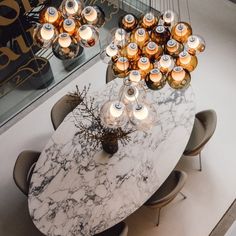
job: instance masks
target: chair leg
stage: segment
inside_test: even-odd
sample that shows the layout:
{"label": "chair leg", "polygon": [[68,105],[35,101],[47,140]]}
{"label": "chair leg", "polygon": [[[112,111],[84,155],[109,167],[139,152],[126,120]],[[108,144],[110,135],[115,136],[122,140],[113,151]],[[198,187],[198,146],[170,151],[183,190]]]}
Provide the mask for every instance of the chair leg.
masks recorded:
{"label": "chair leg", "polygon": [[185,198],[186,200],[187,196],[181,192],[179,192],[182,196],[184,200]]}
{"label": "chair leg", "polygon": [[199,163],[200,167],[199,171],[202,171],[202,165],[201,152],[199,154]]}
{"label": "chair leg", "polygon": [[156,225],[158,228],[160,220],[160,216],[161,208],[158,208],[157,211],[157,218]]}

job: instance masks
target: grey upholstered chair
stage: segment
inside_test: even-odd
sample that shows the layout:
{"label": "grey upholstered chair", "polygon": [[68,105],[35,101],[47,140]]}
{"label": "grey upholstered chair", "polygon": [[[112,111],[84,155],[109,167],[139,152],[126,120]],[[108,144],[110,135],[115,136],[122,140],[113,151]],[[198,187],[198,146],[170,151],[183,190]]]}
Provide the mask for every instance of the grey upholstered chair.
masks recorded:
{"label": "grey upholstered chair", "polygon": [[217,116],[215,111],[213,110],[206,110],[200,112],[196,114],[195,119],[194,125],[189,141],[183,154],[186,156],[199,156],[199,161],[200,169],[198,170],[202,171],[201,151],[213,135],[215,131],[217,123]]}
{"label": "grey upholstered chair", "polygon": [[18,188],[27,196],[28,194],[29,187],[30,181],[36,162],[37,162],[40,155],[40,152],[30,151],[22,151],[17,158],[14,168],[13,173],[13,178]]}
{"label": "grey upholstered chair", "polygon": [[127,236],[128,234],[128,227],[126,223],[124,222],[120,222],[120,223],[100,233],[95,235],[96,236]]}
{"label": "grey upholstered chair", "polygon": [[116,77],[113,72],[112,67],[112,65],[108,65],[106,72],[106,83],[108,83],[116,78]]}
{"label": "grey upholstered chair", "polygon": [[185,199],[187,198],[186,197],[181,191],[185,183],[187,178],[187,174],[186,173],[182,171],[174,170],[169,176],[166,180],[161,186],[152,196],[144,205],[149,207],[152,208],[157,209],[158,213],[156,226],[158,226],[160,221],[160,213],[162,208],[168,204],[180,193],[183,197]]}
{"label": "grey upholstered chair", "polygon": [[53,107],[51,111],[51,119],[54,129],[55,131],[63,121],[65,117],[77,107],[81,101],[78,97],[76,97],[69,95],[64,95],[61,99],[56,102]]}

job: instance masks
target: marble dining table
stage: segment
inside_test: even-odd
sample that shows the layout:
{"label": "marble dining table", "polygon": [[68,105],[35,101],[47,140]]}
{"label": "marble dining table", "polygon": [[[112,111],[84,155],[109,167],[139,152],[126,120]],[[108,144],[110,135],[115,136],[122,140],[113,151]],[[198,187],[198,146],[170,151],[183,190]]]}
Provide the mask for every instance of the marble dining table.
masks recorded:
{"label": "marble dining table", "polygon": [[[194,122],[195,112],[195,97],[191,86],[182,90],[174,90],[167,85],[162,90],[156,91],[148,90],[146,99],[156,108],[157,114],[156,123],[147,131],[137,131],[131,134],[131,141],[126,145],[119,144],[119,150],[112,157],[101,149],[95,150],[83,139],[79,138],[76,134],[78,131],[73,120],[77,119],[74,111],[68,115],[52,136],[42,152],[36,165],[31,180],[28,201],[30,215],[36,227],[44,234],[48,236],[89,236],[103,231],[113,226],[123,220],[143,205],[167,178],[180,159],[189,139]],[[113,99],[118,95],[122,79],[116,79],[109,83],[101,90],[91,93],[97,105],[101,106],[106,100]]]}

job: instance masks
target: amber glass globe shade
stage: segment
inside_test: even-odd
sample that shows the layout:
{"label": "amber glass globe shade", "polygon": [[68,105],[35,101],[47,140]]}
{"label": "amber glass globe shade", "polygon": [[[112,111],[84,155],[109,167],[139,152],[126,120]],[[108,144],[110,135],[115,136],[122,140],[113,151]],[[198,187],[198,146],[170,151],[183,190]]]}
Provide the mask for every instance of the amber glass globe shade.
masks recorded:
{"label": "amber glass globe shade", "polygon": [[122,56],[127,57],[129,61],[135,61],[139,60],[141,54],[141,50],[139,48],[137,44],[132,42],[133,43],[130,43],[125,47],[120,51],[122,52],[120,52]]}
{"label": "amber glass globe shade", "polygon": [[113,65],[113,69],[114,75],[115,75],[120,78],[124,78],[128,76],[129,72],[129,68],[130,64],[128,59],[125,57],[119,57],[115,63]]}
{"label": "amber glass globe shade", "polygon": [[137,69],[139,70],[142,77],[144,79],[149,72],[153,67],[153,63],[152,65],[149,59],[150,58],[145,57],[141,57],[138,62],[137,65]]}
{"label": "amber glass globe shade", "polygon": [[166,27],[162,25],[158,25],[151,33],[151,37],[152,41],[156,42],[159,45],[165,45],[170,38],[171,36],[171,34],[168,28],[169,27]]}
{"label": "amber glass globe shade", "polygon": [[138,21],[136,17],[132,14],[126,14],[125,16],[120,19],[119,24],[119,28],[120,26],[122,28],[128,32],[130,32],[134,30],[137,26],[138,25]]}
{"label": "amber glass globe shade", "polygon": [[166,49],[169,55],[173,56],[171,57],[177,58],[180,53],[184,50],[184,48],[183,44],[180,43],[173,39],[171,39],[167,42],[166,47]]}
{"label": "amber glass globe shade", "polygon": [[137,29],[133,31],[130,38],[131,40],[131,42],[135,42],[140,48],[144,46],[145,44],[149,39],[149,35],[148,31],[144,28],[137,28]]}
{"label": "amber glass globe shade", "polygon": [[55,26],[59,25],[61,21],[61,14],[56,8],[52,7],[48,7],[46,8],[40,13],[39,20],[41,24],[48,23],[53,24]]}
{"label": "amber glass globe shade", "polygon": [[166,78],[164,74],[159,70],[159,69],[155,68],[151,70],[145,79],[146,84],[149,89],[153,90],[157,90],[161,89],[165,86],[166,82]]}
{"label": "amber glass globe shade", "polygon": [[144,28],[149,31],[153,29],[156,25],[157,27],[158,22],[158,18],[151,12],[147,12],[149,13],[144,14],[141,18],[139,23],[142,28]]}
{"label": "amber glass globe shade", "polygon": [[174,68],[168,76],[168,82],[170,86],[171,87],[175,89],[182,89],[188,87],[188,84],[189,86],[191,80],[191,76],[189,72],[182,67],[180,66],[176,66],[178,67],[174,67]]}
{"label": "amber glass globe shade", "polygon": [[192,29],[190,25],[188,23],[184,22],[181,22],[177,23],[173,28],[172,26],[172,30],[171,32],[172,38],[181,43],[186,43],[188,39],[189,36],[192,35]]}
{"label": "amber glass globe shade", "polygon": [[176,65],[181,66],[185,69],[189,71],[190,72],[194,71],[198,64],[198,60],[196,56],[191,55],[186,51],[184,51],[180,53],[178,58],[176,62]]}
{"label": "amber glass globe shade", "polygon": [[160,58],[163,53],[163,47],[159,45],[158,46],[155,42],[152,41],[148,42],[145,46],[144,48],[143,46],[143,54],[147,57],[152,61],[157,60]]}

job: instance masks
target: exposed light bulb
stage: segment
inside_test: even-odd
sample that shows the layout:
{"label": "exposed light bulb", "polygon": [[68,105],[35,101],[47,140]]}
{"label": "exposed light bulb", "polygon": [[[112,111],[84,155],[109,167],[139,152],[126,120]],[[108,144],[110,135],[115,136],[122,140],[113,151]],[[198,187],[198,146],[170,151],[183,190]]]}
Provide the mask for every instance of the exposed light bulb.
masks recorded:
{"label": "exposed light bulb", "polygon": [[150,67],[150,62],[148,58],[146,57],[141,57],[139,61],[138,62],[138,66],[140,70],[148,70]]}
{"label": "exposed light bulb", "polygon": [[126,31],[124,29],[120,28],[118,28],[115,33],[115,40],[120,41],[124,41],[126,38]]}
{"label": "exposed light bulb", "polygon": [[194,49],[197,49],[200,44],[200,41],[198,37],[193,35],[189,37],[187,42],[188,46]]}
{"label": "exposed light bulb", "polygon": [[128,121],[128,117],[125,106],[121,101],[117,100],[111,100],[113,101],[109,101],[105,102],[101,108],[100,113],[100,117],[103,124],[107,127],[112,128],[116,128],[124,126]]}
{"label": "exposed light bulb", "polygon": [[139,71],[137,70],[132,70],[129,75],[129,80],[132,82],[136,82],[137,83],[141,81],[141,75]]}
{"label": "exposed light bulb", "polygon": [[128,102],[132,102],[136,101],[139,95],[139,93],[138,89],[134,86],[130,86],[126,87],[126,88],[124,92],[124,101]]}
{"label": "exposed light bulb", "polygon": [[160,66],[164,68],[168,68],[172,67],[173,62],[170,56],[168,55],[163,55],[160,60]]}
{"label": "exposed light bulb", "polygon": [[129,62],[127,58],[125,57],[119,57],[116,63],[117,69],[119,69],[121,71],[126,71],[129,67]]}
{"label": "exposed light bulb", "polygon": [[79,36],[84,40],[88,40],[92,38],[93,34],[93,32],[91,28],[88,26],[84,25],[80,27],[78,33],[79,31]]}
{"label": "exposed light bulb", "polygon": [[80,6],[79,5],[77,1],[75,0],[67,0],[65,4],[65,8],[66,12],[70,15],[75,15],[78,11]]}
{"label": "exposed light bulb", "polygon": [[186,44],[186,48],[188,52],[192,55],[195,55],[196,54],[204,51],[206,46],[205,43],[204,39],[200,36],[196,35],[190,35],[188,39]]}
{"label": "exposed light bulb", "polygon": [[177,66],[176,68],[175,66],[171,74],[173,79],[174,80],[179,82],[183,80],[185,77],[186,73],[184,69],[180,66]]}
{"label": "exposed light bulb", "polygon": [[179,22],[179,23],[175,25],[172,29],[171,34],[172,34],[172,38],[179,42],[184,43],[186,43],[188,39],[189,36],[192,35],[192,29],[190,25],[188,23],[184,22]]}
{"label": "exposed light bulb", "polygon": [[40,31],[41,36],[43,40],[47,40],[47,41],[52,39],[54,36],[54,32],[55,34],[54,30],[54,26],[52,24],[47,23],[43,24],[43,25]]}
{"label": "exposed light bulb", "polygon": [[106,53],[109,57],[113,57],[117,55],[118,53],[118,47],[113,43],[109,44],[106,48]]}
{"label": "exposed light bulb", "polygon": [[93,21],[97,20],[98,16],[97,12],[94,7],[90,6],[86,6],[88,7],[85,7],[82,13],[83,14],[85,19],[89,22],[93,22]]}
{"label": "exposed light bulb", "polygon": [[181,66],[188,71],[191,72],[197,67],[198,61],[197,57],[188,53],[185,49],[184,51],[180,53],[178,59],[177,57],[176,65]]}
{"label": "exposed light bulb", "polygon": [[171,10],[168,10],[164,12],[163,17],[164,22],[168,24],[169,25],[175,23],[176,19],[177,18],[176,13]]}
{"label": "exposed light bulb", "polygon": [[130,56],[135,56],[138,52],[138,47],[136,43],[130,43],[127,47],[127,54]]}
{"label": "exposed light bulb", "polygon": [[155,68],[156,69],[153,69],[150,71],[149,78],[152,82],[156,82],[154,83],[160,82],[163,77],[163,76],[159,69]]}
{"label": "exposed light bulb", "polygon": [[133,111],[133,115],[136,119],[141,120],[145,120],[148,116],[149,113],[147,107],[144,105],[139,105],[135,106],[135,107]]}
{"label": "exposed light bulb", "polygon": [[76,25],[74,20],[69,18],[67,19],[65,19],[63,23],[63,29],[67,32],[73,32],[75,29]]}
{"label": "exposed light bulb", "polygon": [[184,51],[179,54],[179,59],[182,64],[189,64],[191,60],[191,55],[186,51]]}
{"label": "exposed light bulb", "polygon": [[129,23],[130,24],[134,22],[135,20],[134,16],[131,14],[127,14],[124,18],[125,22]]}
{"label": "exposed light bulb", "polygon": [[72,42],[72,40],[69,34],[67,33],[61,33],[59,36],[58,41],[59,45],[64,48],[66,48],[70,46]]}
{"label": "exposed light bulb", "polygon": [[144,15],[144,19],[143,19],[146,24],[151,24],[155,21],[155,17],[152,12],[149,12]]}
{"label": "exposed light bulb", "polygon": [[125,108],[123,103],[119,102],[120,103],[115,102],[111,103],[110,110],[111,117],[112,116],[116,118],[120,117],[123,113]]}
{"label": "exposed light bulb", "polygon": [[48,7],[45,13],[45,19],[48,23],[52,23],[56,22],[59,17],[59,14],[56,8],[52,7]]}

